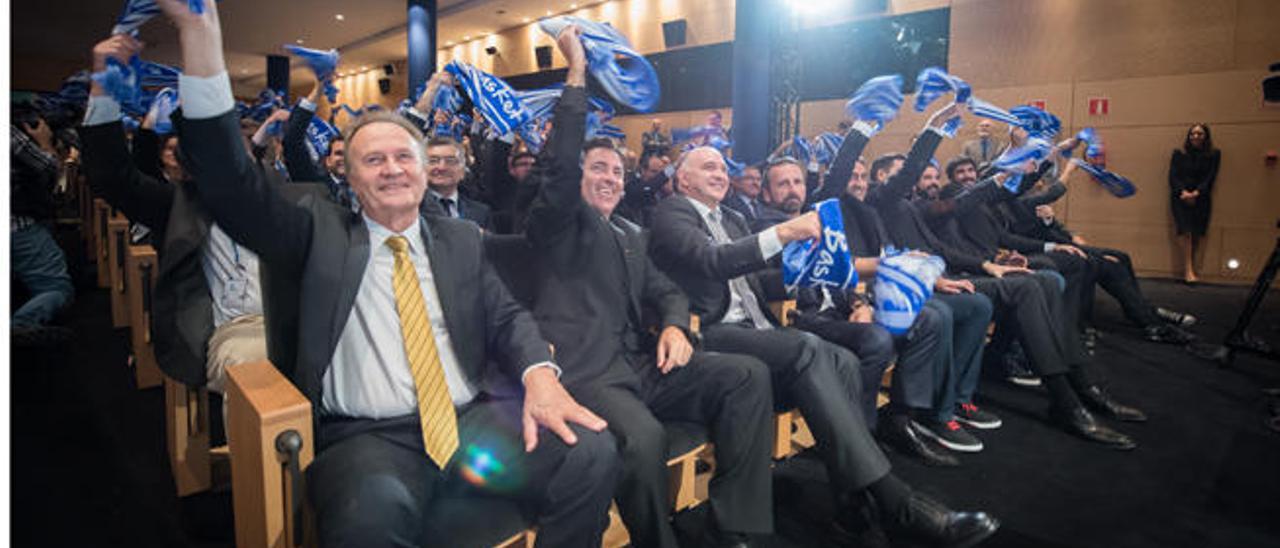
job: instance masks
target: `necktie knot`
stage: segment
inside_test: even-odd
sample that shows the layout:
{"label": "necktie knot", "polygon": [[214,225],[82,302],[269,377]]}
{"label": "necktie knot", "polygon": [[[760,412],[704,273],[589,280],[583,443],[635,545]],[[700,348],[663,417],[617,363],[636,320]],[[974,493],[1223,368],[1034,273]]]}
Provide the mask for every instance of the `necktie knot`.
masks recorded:
{"label": "necktie knot", "polygon": [[408,240],[404,236],[394,235],[386,239],[385,244],[392,249],[395,254],[407,254],[409,246]]}

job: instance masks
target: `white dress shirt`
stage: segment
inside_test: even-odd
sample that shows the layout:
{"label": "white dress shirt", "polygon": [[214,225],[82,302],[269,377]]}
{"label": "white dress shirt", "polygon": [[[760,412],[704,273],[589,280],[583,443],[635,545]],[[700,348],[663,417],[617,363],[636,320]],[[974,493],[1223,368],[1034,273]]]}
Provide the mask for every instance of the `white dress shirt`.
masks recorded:
{"label": "white dress shirt", "polygon": [[[371,253],[354,303],[323,381],[322,412],[331,415],[379,419],[417,413],[417,394],[405,349],[392,283],[395,265],[393,250],[384,243],[388,238],[397,234],[365,216],[364,221],[368,229]],[[400,235],[409,241],[409,251],[418,279],[448,389],[455,405],[462,405],[472,400],[477,392],[461,369],[443,314],[431,266],[420,231],[420,221],[416,221]]]}
{"label": "white dress shirt", "polygon": [[[782,251],[783,247],[777,234],[776,227],[771,227],[758,233],[758,246],[762,261],[767,260]],[[743,304],[741,296],[731,289],[730,294],[730,303],[721,321],[723,323],[736,323],[748,320],[750,316]],[[722,209],[718,206],[713,210],[702,203],[690,197],[685,196],[707,224],[718,223],[723,229],[724,225],[716,218],[723,219]]]}
{"label": "white dress shirt", "polygon": [[[231,320],[244,315],[263,314],[259,276],[258,257],[251,251],[235,242],[215,224],[211,224],[208,237],[202,245],[202,269],[212,298],[214,326],[218,327]],[[120,120],[121,107],[112,97],[104,95],[90,96],[85,117],[85,126],[102,125]],[[207,95],[213,92],[205,92],[201,95]]]}

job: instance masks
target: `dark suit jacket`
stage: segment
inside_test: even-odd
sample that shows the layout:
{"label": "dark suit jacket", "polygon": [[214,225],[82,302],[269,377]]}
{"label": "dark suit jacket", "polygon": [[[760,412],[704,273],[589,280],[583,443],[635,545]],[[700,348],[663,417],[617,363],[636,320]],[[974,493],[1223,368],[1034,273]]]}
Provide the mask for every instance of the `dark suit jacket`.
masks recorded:
{"label": "dark suit jacket", "polygon": [[[273,363],[309,398],[316,413],[320,411],[322,380],[354,304],[370,252],[368,231],[361,216],[329,200],[312,195],[293,203],[265,182],[238,141],[236,113],[230,111],[215,118],[187,121],[180,130],[203,202],[222,228],[233,238],[258,254],[264,270],[263,288],[268,327],[268,350]],[[439,216],[421,216],[420,226],[448,327],[454,340],[460,367],[470,380],[489,393],[495,381],[517,381],[526,366],[550,360],[550,351],[531,317],[511,296],[484,255],[481,234],[473,224]]]}
{"label": "dark suit jacket", "polygon": [[[758,211],[766,205],[757,200],[749,199],[734,190],[730,190],[721,204],[722,207],[726,207],[734,210],[741,214],[749,223],[754,225]],[[750,206],[747,205],[747,201],[751,202]]]}
{"label": "dark suit jacket", "polygon": [[[744,217],[753,232],[760,232],[780,223],[788,221],[790,217],[787,213],[769,204],[760,204],[757,210],[757,216],[753,219],[748,219],[744,214]],[[722,203],[722,209],[726,206]]]}
{"label": "dark suit jacket", "polygon": [[[769,296],[782,293],[781,279],[776,272],[763,272],[768,266],[759,249],[758,235],[751,234],[746,222],[737,212],[721,208],[724,228],[733,242],[725,245],[716,244],[708,227],[693,205],[683,195],[675,195],[659,203],[655,210],[649,250],[652,261],[683,289],[689,300],[692,311],[700,316],[703,325],[711,325],[722,320],[730,302],[729,279],[744,275],[760,304],[763,312],[774,324],[778,323],[765,305]],[[766,288],[773,290],[766,294]]]}
{"label": "dark suit jacket", "polygon": [[[566,87],[556,108],[552,132],[532,176],[541,180],[541,191],[531,210],[526,236],[538,252],[537,265],[542,269],[533,310],[544,333],[556,347],[558,362],[564,370],[563,382],[570,387],[599,378],[625,355],[651,354],[654,342],[644,329],[643,308],[646,304],[657,311],[659,326],[677,326],[688,333],[690,320],[688,302],[677,286],[656,268],[647,253],[647,237],[638,226],[618,216],[607,220],[583,200],[580,189],[582,174],[579,161],[586,121],[586,92],[582,87]],[[642,371],[657,371],[649,365]]]}
{"label": "dark suit jacket", "polygon": [[[286,167],[291,179],[297,181],[326,181],[329,177],[328,172],[312,158],[306,146],[306,132],[316,113],[300,107],[295,107],[291,112],[286,122],[282,138],[282,151]],[[316,151],[321,155],[326,151]]]}
{"label": "dark suit jacket", "polygon": [[[454,196],[455,202],[454,207],[458,208],[459,218],[475,223],[487,231],[493,231],[490,207],[482,202],[469,198],[459,192]],[[437,198],[429,192],[424,195],[423,204],[423,214],[427,214],[426,207],[438,208],[439,215],[445,215],[444,207]]]}
{"label": "dark suit jacket", "polygon": [[208,235],[210,220],[195,194],[196,188],[190,183],[175,185],[141,172],[135,164],[125,160],[130,157],[122,125],[118,122],[97,126],[80,128],[85,173],[94,191],[131,219],[151,227],[159,261],[153,305],[156,361],[167,375],[189,386],[203,386],[206,381],[206,354],[207,342],[214,329],[211,297],[202,269],[202,246]]}

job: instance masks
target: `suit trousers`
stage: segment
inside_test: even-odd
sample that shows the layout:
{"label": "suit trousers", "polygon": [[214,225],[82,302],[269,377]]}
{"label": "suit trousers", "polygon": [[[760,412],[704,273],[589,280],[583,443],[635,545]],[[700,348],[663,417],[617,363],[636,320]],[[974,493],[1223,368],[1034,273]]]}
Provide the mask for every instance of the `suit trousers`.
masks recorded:
{"label": "suit trousers", "polygon": [[941,424],[953,419],[956,406],[960,403],[971,403],[980,379],[987,327],[991,320],[993,309],[992,301],[984,295],[964,293],[954,294],[935,293],[933,297],[927,301],[924,309],[939,316],[939,344],[934,356],[934,407],[935,417]]}
{"label": "suit trousers", "polygon": [[[1126,318],[1140,327],[1159,325],[1160,321],[1154,308],[1142,293],[1137,281],[1130,256],[1123,251],[1108,248],[1082,247],[1088,253],[1090,262],[1094,265],[1097,275],[1097,285],[1101,287],[1119,303]],[[1082,310],[1082,321],[1088,321],[1092,318],[1093,300],[1091,295],[1085,302],[1085,306]]]}
{"label": "suit trousers", "polygon": [[747,325],[721,323],[703,327],[704,349],[751,355],[763,361],[770,369],[776,409],[799,408],[814,435],[818,453],[825,463],[836,497],[860,490],[889,474],[890,466],[868,429],[859,405],[862,391],[858,361],[853,354],[812,334],[789,328],[759,330]]}
{"label": "suit trousers", "polygon": [[986,352],[998,355],[1005,353],[1014,338],[1020,341],[1034,371],[1042,376],[1066,373],[1069,364],[1079,361],[1079,357],[1069,355],[1070,348],[1065,336],[1066,328],[1063,322],[1061,292],[1055,277],[1038,275],[1009,275],[1002,278],[980,277],[970,278],[978,292],[991,299],[995,312],[996,331]]}
{"label": "suit trousers", "polygon": [[1094,263],[1085,258],[1063,252],[1052,252],[1029,256],[1030,267],[1034,269],[1050,269],[1059,273],[1065,279],[1065,285],[1062,291],[1062,312],[1065,316],[1064,325],[1072,329],[1076,336],[1070,338],[1079,343],[1079,332],[1083,326],[1082,322],[1084,318],[1082,311],[1090,308],[1097,280],[1097,272]]}
{"label": "suit trousers", "polygon": [[862,388],[860,403],[863,416],[868,422],[868,428],[874,431],[877,420],[877,399],[884,372],[894,360],[896,346],[899,352],[890,389],[890,404],[898,409],[932,409],[934,375],[933,360],[939,341],[938,315],[931,311],[923,309],[906,334],[895,337],[882,327],[873,323],[855,323],[814,315],[799,315],[794,325],[799,329],[815,334],[854,353],[859,358]]}
{"label": "suit trousers", "polygon": [[460,543],[447,541],[450,524],[439,518],[441,501],[463,497],[496,497],[513,499],[538,508],[537,547],[599,546],[608,523],[607,513],[618,474],[616,443],[609,431],[596,433],[572,424],[579,441],[571,447],[545,428],[539,432],[538,447],[531,453],[525,453],[521,435],[521,403],[520,399],[472,401],[458,409],[459,449],[442,472],[426,455],[417,415],[388,419],[323,419],[320,426],[317,458],[307,470],[308,493],[314,512],[321,547],[416,547]]}
{"label": "suit trousers", "polygon": [[749,356],[695,351],[689,363],[662,375],[653,355],[620,357],[604,376],[571,390],[577,401],[606,420],[617,442],[622,469],[615,499],[634,546],[677,547],[675,535],[668,518],[671,512],[667,466],[667,436],[662,422],[688,422],[707,426],[715,454],[716,470],[708,488],[711,517],[722,531],[765,534],[772,533],[772,485],[769,450],[772,439],[770,374],[766,365]]}
{"label": "suit trousers", "polygon": [[209,390],[223,395],[225,388],[227,367],[237,364],[259,361],[268,359],[266,344],[266,337],[264,317],[260,314],[251,314],[234,318],[217,327],[209,339],[207,346],[206,362],[207,386]]}

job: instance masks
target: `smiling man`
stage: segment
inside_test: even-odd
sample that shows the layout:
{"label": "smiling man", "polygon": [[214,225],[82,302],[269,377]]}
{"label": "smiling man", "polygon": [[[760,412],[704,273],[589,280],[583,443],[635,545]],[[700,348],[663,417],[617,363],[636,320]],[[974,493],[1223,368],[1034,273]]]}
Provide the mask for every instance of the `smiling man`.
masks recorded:
{"label": "smiling man", "polygon": [[427,182],[429,189],[429,198],[439,204],[442,210],[450,217],[468,220],[490,231],[490,208],[481,202],[467,198],[458,192],[458,188],[466,174],[466,157],[464,149],[460,143],[449,137],[436,137],[429,140],[426,145]]}
{"label": "smiling man", "polygon": [[[537,501],[538,546],[599,546],[617,473],[615,442],[604,421],[574,401],[559,381],[559,371],[531,316],[514,301],[482,252],[481,233],[473,224],[419,212],[427,186],[422,135],[404,118],[386,113],[366,114],[347,129],[346,176],[362,208],[358,214],[325,198],[289,202],[265,180],[243,148],[224,58],[217,2],[206,2],[204,15],[193,14],[184,0],[159,0],[159,4],[179,29],[184,64],[179,90],[186,117],[179,131],[201,199],[230,236],[256,252],[271,276],[263,278],[272,361],[310,401],[317,426],[316,459],[307,470],[307,489],[321,546],[418,546],[441,542],[449,528],[433,504],[444,494],[479,489],[488,495]],[[506,466],[480,487],[463,481],[468,451],[479,449]],[[522,387],[523,400],[497,388],[499,380]]]}
{"label": "smiling man", "polygon": [[686,153],[677,164],[675,176],[678,195],[658,204],[649,249],[654,262],[686,291],[693,311],[700,315],[705,350],[741,353],[755,357],[769,366],[776,400],[782,406],[798,406],[814,433],[838,502],[836,525],[853,533],[884,529],[894,541],[913,540],[928,546],[971,545],[994,533],[999,524],[985,513],[958,513],[912,489],[890,472],[890,465],[870,433],[858,403],[863,389],[857,360],[850,352],[808,333],[779,325],[765,307],[765,285],[781,290],[781,277],[769,269],[768,260],[781,252],[785,243],[817,238],[823,230],[815,212],[806,213],[752,235],[741,215],[720,206],[729,186],[726,164],[718,149],[701,146]]}
{"label": "smiling man", "polygon": [[[559,44],[568,61],[568,78],[556,110],[553,129],[533,177],[539,180],[541,190],[530,214],[528,237],[537,253],[523,274],[537,278],[533,310],[542,332],[556,348],[558,364],[564,369],[563,381],[575,398],[605,418],[618,441],[623,473],[615,499],[634,546],[671,547],[678,545],[669,518],[670,501],[666,468],[667,434],[661,421],[682,421],[705,426],[715,451],[716,470],[710,485],[709,546],[739,546],[751,539],[746,535],[772,532],[771,480],[769,470],[770,416],[769,373],[764,364],[748,356],[693,351],[688,301],[677,286],[654,266],[647,253],[647,236],[638,226],[615,214],[623,189],[623,157],[611,141],[601,138],[584,143],[586,119],[585,56],[574,26],[560,37]],[[657,335],[650,334],[644,311],[656,310]]]}

